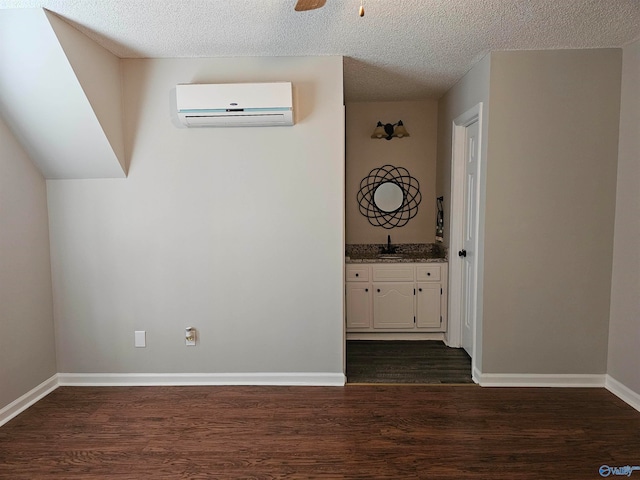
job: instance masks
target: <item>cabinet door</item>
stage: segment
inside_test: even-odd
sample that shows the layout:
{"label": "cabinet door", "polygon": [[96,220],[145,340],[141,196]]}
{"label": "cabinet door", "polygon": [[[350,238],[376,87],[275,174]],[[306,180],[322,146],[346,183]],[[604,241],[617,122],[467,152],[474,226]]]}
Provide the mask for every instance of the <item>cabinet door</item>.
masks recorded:
{"label": "cabinet door", "polygon": [[441,284],[437,283],[418,283],[416,295],[416,326],[419,328],[425,328],[436,329],[441,327]]}
{"label": "cabinet door", "polygon": [[347,283],[346,288],[346,317],[347,329],[366,329],[371,328],[371,287],[369,284],[357,283]]}
{"label": "cabinet door", "polygon": [[373,327],[379,329],[411,329],[415,327],[414,298],[414,283],[377,283],[373,284],[374,291],[373,314]]}

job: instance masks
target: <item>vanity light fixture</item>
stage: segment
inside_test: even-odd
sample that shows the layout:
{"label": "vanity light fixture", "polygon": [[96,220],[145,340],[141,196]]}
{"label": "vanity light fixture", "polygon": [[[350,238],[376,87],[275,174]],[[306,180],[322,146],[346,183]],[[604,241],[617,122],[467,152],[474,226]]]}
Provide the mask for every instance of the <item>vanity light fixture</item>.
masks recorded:
{"label": "vanity light fixture", "polygon": [[395,137],[399,138],[408,137],[410,136],[403,123],[400,119],[397,123],[392,124],[388,123],[383,125],[379,120],[377,125],[371,137],[373,139],[378,139],[385,138],[386,140],[390,140]]}

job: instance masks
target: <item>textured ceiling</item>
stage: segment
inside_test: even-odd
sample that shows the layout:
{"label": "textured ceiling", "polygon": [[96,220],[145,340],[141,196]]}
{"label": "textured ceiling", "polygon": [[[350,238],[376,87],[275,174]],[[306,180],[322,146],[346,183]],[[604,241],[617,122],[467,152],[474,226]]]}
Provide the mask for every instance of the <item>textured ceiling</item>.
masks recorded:
{"label": "textured ceiling", "polygon": [[44,7],[54,12],[121,58],[345,55],[345,96],[347,101],[371,100],[382,101],[436,98],[445,92],[488,52],[498,50],[620,47],[640,37],[640,0],[363,0],[366,13],[362,18],[358,16],[359,0],[328,0],[324,8],[308,12],[294,12],[295,0],[1,0],[0,8]]}

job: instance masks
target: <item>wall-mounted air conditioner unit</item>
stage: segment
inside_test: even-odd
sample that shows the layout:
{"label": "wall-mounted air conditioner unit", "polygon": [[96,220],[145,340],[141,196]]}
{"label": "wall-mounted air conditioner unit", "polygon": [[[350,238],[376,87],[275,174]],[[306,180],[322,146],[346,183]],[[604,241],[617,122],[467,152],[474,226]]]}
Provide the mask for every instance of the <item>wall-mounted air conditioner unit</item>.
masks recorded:
{"label": "wall-mounted air conditioner unit", "polygon": [[293,125],[293,109],[292,86],[291,82],[280,82],[276,83],[214,84],[180,84],[176,86],[177,111],[180,122],[189,127],[224,127],[247,126],[282,126]]}

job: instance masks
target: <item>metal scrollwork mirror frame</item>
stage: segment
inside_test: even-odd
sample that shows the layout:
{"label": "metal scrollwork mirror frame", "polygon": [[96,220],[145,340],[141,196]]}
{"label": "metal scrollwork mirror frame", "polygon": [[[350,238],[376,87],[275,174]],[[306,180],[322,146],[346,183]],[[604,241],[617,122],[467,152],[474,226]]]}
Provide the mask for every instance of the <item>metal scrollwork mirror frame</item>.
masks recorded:
{"label": "metal scrollwork mirror frame", "polygon": [[[357,196],[360,213],[367,218],[371,225],[390,229],[406,225],[411,218],[415,217],[418,211],[418,206],[422,200],[418,180],[410,175],[407,169],[390,165],[385,165],[381,167],[372,169],[368,176],[362,179]],[[402,191],[402,203],[396,208],[390,211],[388,206],[382,207],[376,203],[376,191],[385,184],[394,184]],[[389,186],[382,187],[391,191]]]}

